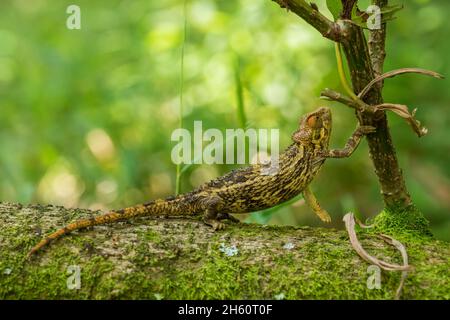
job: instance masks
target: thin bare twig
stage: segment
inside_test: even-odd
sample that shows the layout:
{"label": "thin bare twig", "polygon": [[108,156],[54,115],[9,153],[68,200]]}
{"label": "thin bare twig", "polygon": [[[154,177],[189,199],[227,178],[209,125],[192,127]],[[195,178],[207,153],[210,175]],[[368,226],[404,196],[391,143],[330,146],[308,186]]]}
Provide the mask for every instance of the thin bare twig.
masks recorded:
{"label": "thin bare twig", "polygon": [[356,110],[361,110],[362,108],[360,104],[356,101],[345,95],[328,88],[325,88],[321,93],[321,98],[324,98],[328,100],[331,100],[339,102],[347,106]]}

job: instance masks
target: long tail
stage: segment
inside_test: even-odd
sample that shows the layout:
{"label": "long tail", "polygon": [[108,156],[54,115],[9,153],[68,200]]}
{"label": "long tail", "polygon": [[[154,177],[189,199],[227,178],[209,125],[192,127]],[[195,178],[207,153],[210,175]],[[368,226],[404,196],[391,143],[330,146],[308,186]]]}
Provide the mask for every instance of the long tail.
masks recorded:
{"label": "long tail", "polygon": [[82,219],[74,222],[52,233],[43,239],[29,251],[28,258],[30,257],[39,250],[54,240],[59,238],[73,231],[93,226],[107,224],[115,222],[143,216],[155,216],[164,214],[173,215],[187,215],[195,213],[191,207],[185,205],[181,196],[170,200],[155,200],[145,204],[112,211],[99,216],[86,219]]}

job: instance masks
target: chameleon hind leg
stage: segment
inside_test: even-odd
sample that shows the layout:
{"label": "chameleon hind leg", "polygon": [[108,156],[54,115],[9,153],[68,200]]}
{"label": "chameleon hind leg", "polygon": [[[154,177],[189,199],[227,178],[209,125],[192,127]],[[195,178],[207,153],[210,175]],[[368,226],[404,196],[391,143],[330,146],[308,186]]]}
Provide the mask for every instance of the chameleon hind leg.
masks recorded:
{"label": "chameleon hind leg", "polygon": [[306,203],[323,222],[327,222],[327,223],[331,222],[331,218],[327,211],[322,208],[319,203],[317,199],[312,192],[309,187],[308,185],[303,191],[303,195]]}
{"label": "chameleon hind leg", "polygon": [[219,213],[219,212],[222,207],[223,201],[220,197],[216,196],[214,196],[214,197],[206,199],[204,203],[205,211],[205,212],[203,216],[203,222],[208,225],[212,227],[215,231],[224,229],[225,228],[225,224],[220,221],[223,216],[223,214]]}
{"label": "chameleon hind leg", "polygon": [[219,196],[215,196],[204,201],[205,206],[205,212],[203,217],[203,221],[208,225],[213,227],[215,231],[216,230],[220,230],[225,228],[225,224],[220,221],[223,220],[228,220],[234,223],[240,223],[240,220],[228,213],[221,211],[223,207],[223,200]]}

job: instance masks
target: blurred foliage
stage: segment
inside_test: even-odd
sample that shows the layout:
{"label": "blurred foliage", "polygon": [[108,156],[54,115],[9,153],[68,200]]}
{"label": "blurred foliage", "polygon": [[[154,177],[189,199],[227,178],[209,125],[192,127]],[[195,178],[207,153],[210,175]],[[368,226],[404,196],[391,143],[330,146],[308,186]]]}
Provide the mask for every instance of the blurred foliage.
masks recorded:
{"label": "blurred foliage", "polygon": [[[182,0],[149,1],[99,0],[95,1],[1,0],[0,8],[0,201],[37,202],[101,209],[122,207],[173,194],[175,187],[175,166],[171,161],[171,133],[179,124],[180,67],[184,22]],[[184,61],[184,93],[183,120],[186,128],[192,128],[194,120],[203,120],[203,128],[238,128],[244,118],[250,128],[280,128],[281,149],[287,146],[299,116],[325,103],[317,98],[322,87],[341,89],[336,68],[333,45],[303,21],[270,1],[220,0],[187,0],[187,24]],[[386,80],[384,95],[386,101],[419,107],[417,117],[430,130],[428,135],[419,140],[406,123],[394,115],[388,114],[393,138],[409,189],[415,202],[430,221],[437,237],[450,240],[450,149],[449,82],[409,75]],[[405,7],[388,26],[386,70],[404,67],[420,67],[434,70],[450,76],[449,1],[403,1]],[[372,217],[383,209],[379,189],[368,154],[367,146],[364,142],[354,155],[348,160],[329,160],[312,186],[323,206],[333,214],[333,227],[342,227],[341,216],[350,209],[363,218]],[[292,205],[283,207],[273,215],[270,223],[322,225],[301,200]],[[333,147],[342,146],[357,124],[353,112],[340,105],[332,104],[334,112]],[[182,190],[186,191],[231,169],[228,165],[193,165],[182,177]],[[81,7],[82,30],[68,30],[66,8],[75,2]],[[325,12],[325,1],[317,1],[319,8]],[[361,9],[368,5],[368,1],[360,1]]]}

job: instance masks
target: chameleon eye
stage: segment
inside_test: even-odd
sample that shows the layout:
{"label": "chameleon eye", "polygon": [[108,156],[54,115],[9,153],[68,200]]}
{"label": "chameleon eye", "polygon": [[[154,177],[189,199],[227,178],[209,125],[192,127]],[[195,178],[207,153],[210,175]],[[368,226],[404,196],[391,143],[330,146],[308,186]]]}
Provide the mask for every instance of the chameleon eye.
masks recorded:
{"label": "chameleon eye", "polygon": [[316,125],[318,117],[315,115],[311,115],[313,116],[308,117],[307,122],[308,126],[312,128],[314,128]]}

